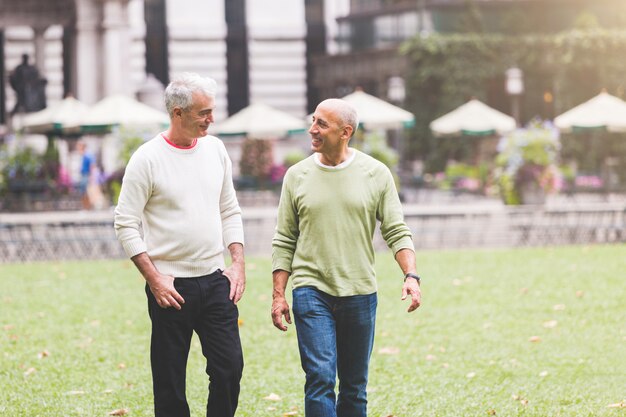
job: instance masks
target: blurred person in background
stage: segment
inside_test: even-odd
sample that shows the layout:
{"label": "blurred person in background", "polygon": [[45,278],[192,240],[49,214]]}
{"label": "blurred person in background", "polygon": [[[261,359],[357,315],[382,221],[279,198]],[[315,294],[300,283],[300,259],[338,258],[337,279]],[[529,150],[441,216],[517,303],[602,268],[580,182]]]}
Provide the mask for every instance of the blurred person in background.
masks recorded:
{"label": "blurred person in background", "polygon": [[83,209],[87,210],[91,209],[93,205],[88,192],[88,188],[93,179],[93,175],[95,167],[95,162],[94,157],[91,153],[87,151],[87,147],[85,141],[78,141],[76,145],[76,150],[81,157],[79,176],[78,188],[81,198],[81,202]]}

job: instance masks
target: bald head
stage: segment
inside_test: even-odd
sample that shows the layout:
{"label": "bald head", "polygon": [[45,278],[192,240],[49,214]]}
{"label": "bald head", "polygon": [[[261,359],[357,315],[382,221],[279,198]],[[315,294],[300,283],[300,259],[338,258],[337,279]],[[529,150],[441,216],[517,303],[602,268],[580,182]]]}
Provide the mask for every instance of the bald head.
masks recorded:
{"label": "bald head", "polygon": [[331,111],[336,118],[336,121],[341,125],[348,125],[352,127],[352,135],[354,135],[359,123],[358,116],[355,108],[349,103],[344,100],[335,98],[323,100],[318,106],[318,108],[323,108]]}

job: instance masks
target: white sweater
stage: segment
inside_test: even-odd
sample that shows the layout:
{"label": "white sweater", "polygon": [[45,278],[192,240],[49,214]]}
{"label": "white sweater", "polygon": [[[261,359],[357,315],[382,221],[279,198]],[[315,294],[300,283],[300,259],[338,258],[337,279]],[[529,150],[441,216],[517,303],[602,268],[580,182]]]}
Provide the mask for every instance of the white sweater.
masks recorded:
{"label": "white sweater", "polygon": [[243,244],[243,229],[240,209],[232,180],[232,165],[222,141],[212,136],[200,137],[193,148],[178,148],[166,142],[161,134],[141,146],[132,156],[126,168],[118,204],[115,210],[114,225],[117,237],[129,258],[146,251],[159,272],[177,277],[193,277],[205,275],[225,267],[223,249],[235,241]]}

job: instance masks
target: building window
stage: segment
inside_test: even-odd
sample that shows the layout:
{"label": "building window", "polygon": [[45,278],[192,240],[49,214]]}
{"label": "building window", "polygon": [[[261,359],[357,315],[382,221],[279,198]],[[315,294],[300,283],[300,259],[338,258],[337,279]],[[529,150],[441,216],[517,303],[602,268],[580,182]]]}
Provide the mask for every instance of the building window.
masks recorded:
{"label": "building window", "polygon": [[396,14],[388,14],[377,16],[343,21],[339,22],[337,44],[338,44],[340,53],[346,53],[368,49],[393,47],[406,40],[411,38],[417,34],[419,30],[419,17],[416,11]]}

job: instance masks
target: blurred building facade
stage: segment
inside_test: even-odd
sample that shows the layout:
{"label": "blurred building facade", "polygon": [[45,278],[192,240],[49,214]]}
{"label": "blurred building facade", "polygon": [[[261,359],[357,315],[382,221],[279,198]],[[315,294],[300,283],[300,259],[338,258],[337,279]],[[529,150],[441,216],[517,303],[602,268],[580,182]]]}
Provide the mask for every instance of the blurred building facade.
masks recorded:
{"label": "blurred building facade", "polygon": [[587,25],[619,28],[626,24],[626,11],[623,0],[350,0],[348,13],[337,15],[337,53],[321,55],[314,59],[311,84],[322,96],[342,96],[360,87],[371,94],[392,101],[401,102],[403,78],[408,70],[406,59],[398,53],[398,47],[402,42],[419,34],[426,37],[430,32],[451,33],[484,32],[508,34],[541,33],[552,33]]}
{"label": "blurred building facade", "polygon": [[165,85],[173,75],[185,71],[193,71],[215,78],[219,84],[217,116],[219,120],[257,100],[297,116],[307,115],[308,73],[311,57],[334,49],[336,13],[346,13],[349,0],[323,0],[301,1],[267,0],[262,1],[226,0],[1,0],[0,5],[0,88],[0,124],[6,122],[6,112],[14,105],[16,97],[8,82],[9,75],[19,63],[23,54],[27,54],[47,81],[46,93],[49,103],[60,100],[69,93],[90,105],[104,97],[116,93],[135,95],[149,80],[148,74],[152,74]]}
{"label": "blurred building facade", "polygon": [[0,6],[0,122],[6,123],[6,114],[15,102],[15,95],[8,83],[9,74],[19,64],[22,54],[28,54],[47,81],[46,92],[49,104],[70,93],[89,105],[113,93],[135,94],[150,82],[149,73],[166,85],[172,76],[184,71],[194,71],[215,78],[220,85],[217,114],[218,121],[257,100],[297,116],[305,116],[323,98],[344,95],[359,87],[374,95],[396,102],[402,101],[406,61],[398,52],[398,44],[418,34],[426,35],[431,32],[454,32],[483,31],[509,33],[553,32],[573,27],[585,12],[598,17],[602,26],[615,26],[625,21],[615,8],[622,0],[262,0],[1,0]]}

